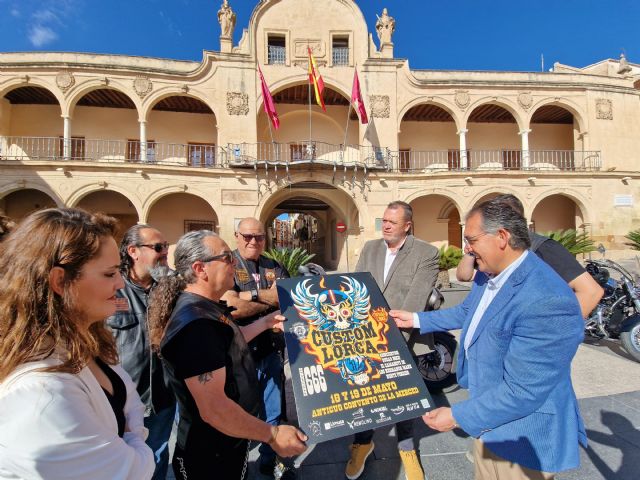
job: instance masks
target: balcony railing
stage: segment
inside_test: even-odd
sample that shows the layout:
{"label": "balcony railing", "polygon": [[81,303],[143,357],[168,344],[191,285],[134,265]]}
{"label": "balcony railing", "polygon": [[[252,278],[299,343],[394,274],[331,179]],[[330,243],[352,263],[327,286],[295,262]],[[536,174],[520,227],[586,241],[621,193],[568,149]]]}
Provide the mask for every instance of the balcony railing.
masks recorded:
{"label": "balcony railing", "polygon": [[284,65],[286,62],[286,47],[280,46],[268,45],[268,63],[273,64]]}
{"label": "balcony railing", "polygon": [[344,66],[349,65],[349,47],[332,47],[332,62],[334,66]]}
{"label": "balcony railing", "polygon": [[223,147],[210,144],[184,144],[147,141],[145,145],[137,140],[106,140],[75,138],[68,139],[67,144],[61,137],[0,137],[0,160],[27,161],[69,160],[105,163],[141,163],[204,168],[276,166],[292,167],[314,164],[334,167],[380,169],[411,173],[435,173],[445,171],[487,171],[510,170],[565,171],[586,171],[599,170],[602,166],[600,151],[548,150],[534,150],[526,151],[506,149],[498,150],[442,150],[424,151],[404,150],[393,152],[384,147],[350,145],[346,146],[315,141],[305,141],[285,143],[269,143],[265,142],[232,144]]}
{"label": "balcony railing", "polygon": [[442,171],[450,171],[517,170],[561,170],[565,171],[598,170],[602,167],[600,151],[548,150],[533,150],[527,151],[508,149],[498,150],[468,150],[464,152],[456,150],[415,151],[401,150],[393,155],[398,158],[394,168],[402,172],[427,173]]}
{"label": "balcony railing", "polygon": [[150,141],[143,145],[141,141],[123,140],[113,140],[70,138],[66,146],[64,139],[57,137],[0,137],[0,159],[5,160],[27,161],[48,160],[73,160],[106,163],[142,163],[197,167],[220,167],[220,159],[224,159],[224,149],[211,144],[186,144],[164,143]]}
{"label": "balcony railing", "polygon": [[344,167],[353,167],[390,169],[392,158],[389,150],[385,148],[368,146],[338,145],[315,141],[301,141],[303,142],[277,143],[252,143],[230,144],[228,148],[228,158],[229,166],[236,167],[251,167],[260,165],[291,166],[310,163]]}

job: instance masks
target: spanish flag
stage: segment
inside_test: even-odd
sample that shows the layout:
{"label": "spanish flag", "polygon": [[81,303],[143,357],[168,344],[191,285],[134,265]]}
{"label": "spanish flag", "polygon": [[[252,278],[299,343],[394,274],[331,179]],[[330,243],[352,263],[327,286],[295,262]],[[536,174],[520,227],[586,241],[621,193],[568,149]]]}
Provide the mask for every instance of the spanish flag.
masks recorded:
{"label": "spanish flag", "polygon": [[326,113],[326,109],[323,98],[324,84],[323,80],[318,70],[317,64],[311,52],[310,46],[308,47],[309,63],[309,68],[308,72],[309,76],[309,81],[314,87],[316,101]]}

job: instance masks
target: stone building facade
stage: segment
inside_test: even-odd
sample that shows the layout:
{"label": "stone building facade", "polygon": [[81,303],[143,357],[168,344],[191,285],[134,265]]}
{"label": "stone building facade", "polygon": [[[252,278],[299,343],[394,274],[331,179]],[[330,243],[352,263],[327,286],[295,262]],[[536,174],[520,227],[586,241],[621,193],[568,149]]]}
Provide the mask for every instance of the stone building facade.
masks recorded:
{"label": "stone building facade", "polygon": [[[149,223],[164,231],[172,243],[189,228],[214,228],[230,242],[237,219],[252,215],[268,223],[281,213],[307,213],[318,219],[317,260],[329,267],[345,269],[354,265],[363,242],[378,236],[384,205],[397,198],[413,204],[417,236],[437,244],[461,244],[464,214],[479,201],[500,193],[512,193],[521,198],[532,226],[538,232],[570,227],[585,230],[617,256],[624,254],[624,235],[640,226],[640,153],[640,66],[621,60],[606,60],[582,69],[556,64],[551,72],[423,71],[410,69],[410,60],[394,58],[392,10],[379,16],[377,32],[369,33],[362,12],[353,0],[265,0],[258,2],[237,46],[231,42],[235,19],[232,3],[224,2],[218,15],[224,33],[220,38],[220,51],[204,51],[202,62],[109,55],[70,53],[0,53],[0,209],[16,219],[39,207],[64,205],[104,211],[121,219],[124,228],[138,222]],[[308,48],[312,50],[325,84],[326,113],[309,101]],[[272,132],[264,108],[257,65],[261,68],[275,100],[282,127]],[[357,68],[369,122],[363,125],[349,105],[354,72]],[[348,227],[346,233],[337,233],[334,225],[342,220]]]}

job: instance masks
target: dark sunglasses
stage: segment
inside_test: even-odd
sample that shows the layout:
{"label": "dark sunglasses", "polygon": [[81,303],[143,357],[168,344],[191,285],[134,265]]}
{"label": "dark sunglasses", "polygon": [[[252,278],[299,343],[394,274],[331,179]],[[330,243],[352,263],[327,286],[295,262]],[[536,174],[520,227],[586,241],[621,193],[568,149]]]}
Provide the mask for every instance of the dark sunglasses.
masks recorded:
{"label": "dark sunglasses", "polygon": [[257,242],[261,242],[265,240],[265,234],[246,234],[238,232],[237,233],[237,234],[242,236],[245,242],[249,243],[253,239],[257,240],[255,241]]}
{"label": "dark sunglasses", "polygon": [[219,260],[223,261],[227,264],[231,264],[234,262],[235,258],[232,252],[231,251],[227,251],[219,255],[216,255],[200,260],[204,263],[208,263],[212,261]]}
{"label": "dark sunglasses", "polygon": [[168,249],[169,244],[167,243],[169,242],[158,242],[160,243],[148,244],[139,244],[136,246],[141,247],[146,247],[155,250],[155,252],[160,253]]}

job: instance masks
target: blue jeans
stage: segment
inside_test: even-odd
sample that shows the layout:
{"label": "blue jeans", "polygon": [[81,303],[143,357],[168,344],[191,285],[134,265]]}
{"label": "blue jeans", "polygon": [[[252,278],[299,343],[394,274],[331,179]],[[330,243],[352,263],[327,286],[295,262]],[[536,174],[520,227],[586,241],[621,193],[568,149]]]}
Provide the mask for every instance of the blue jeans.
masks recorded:
{"label": "blue jeans", "polygon": [[157,413],[144,418],[144,425],[149,431],[146,443],[153,451],[156,466],[152,480],[165,480],[167,475],[169,458],[169,451],[168,444],[174,422],[176,408],[174,406],[162,410]]}
{"label": "blue jeans", "polygon": [[[281,395],[283,387],[282,372],[283,374],[283,361],[279,352],[272,352],[260,361],[256,362],[256,366],[260,390],[262,392],[263,400],[261,407],[261,418],[270,424],[275,426],[280,423],[282,411]],[[265,462],[272,461],[275,457],[275,452],[268,444],[262,443],[259,448],[261,462]]]}

